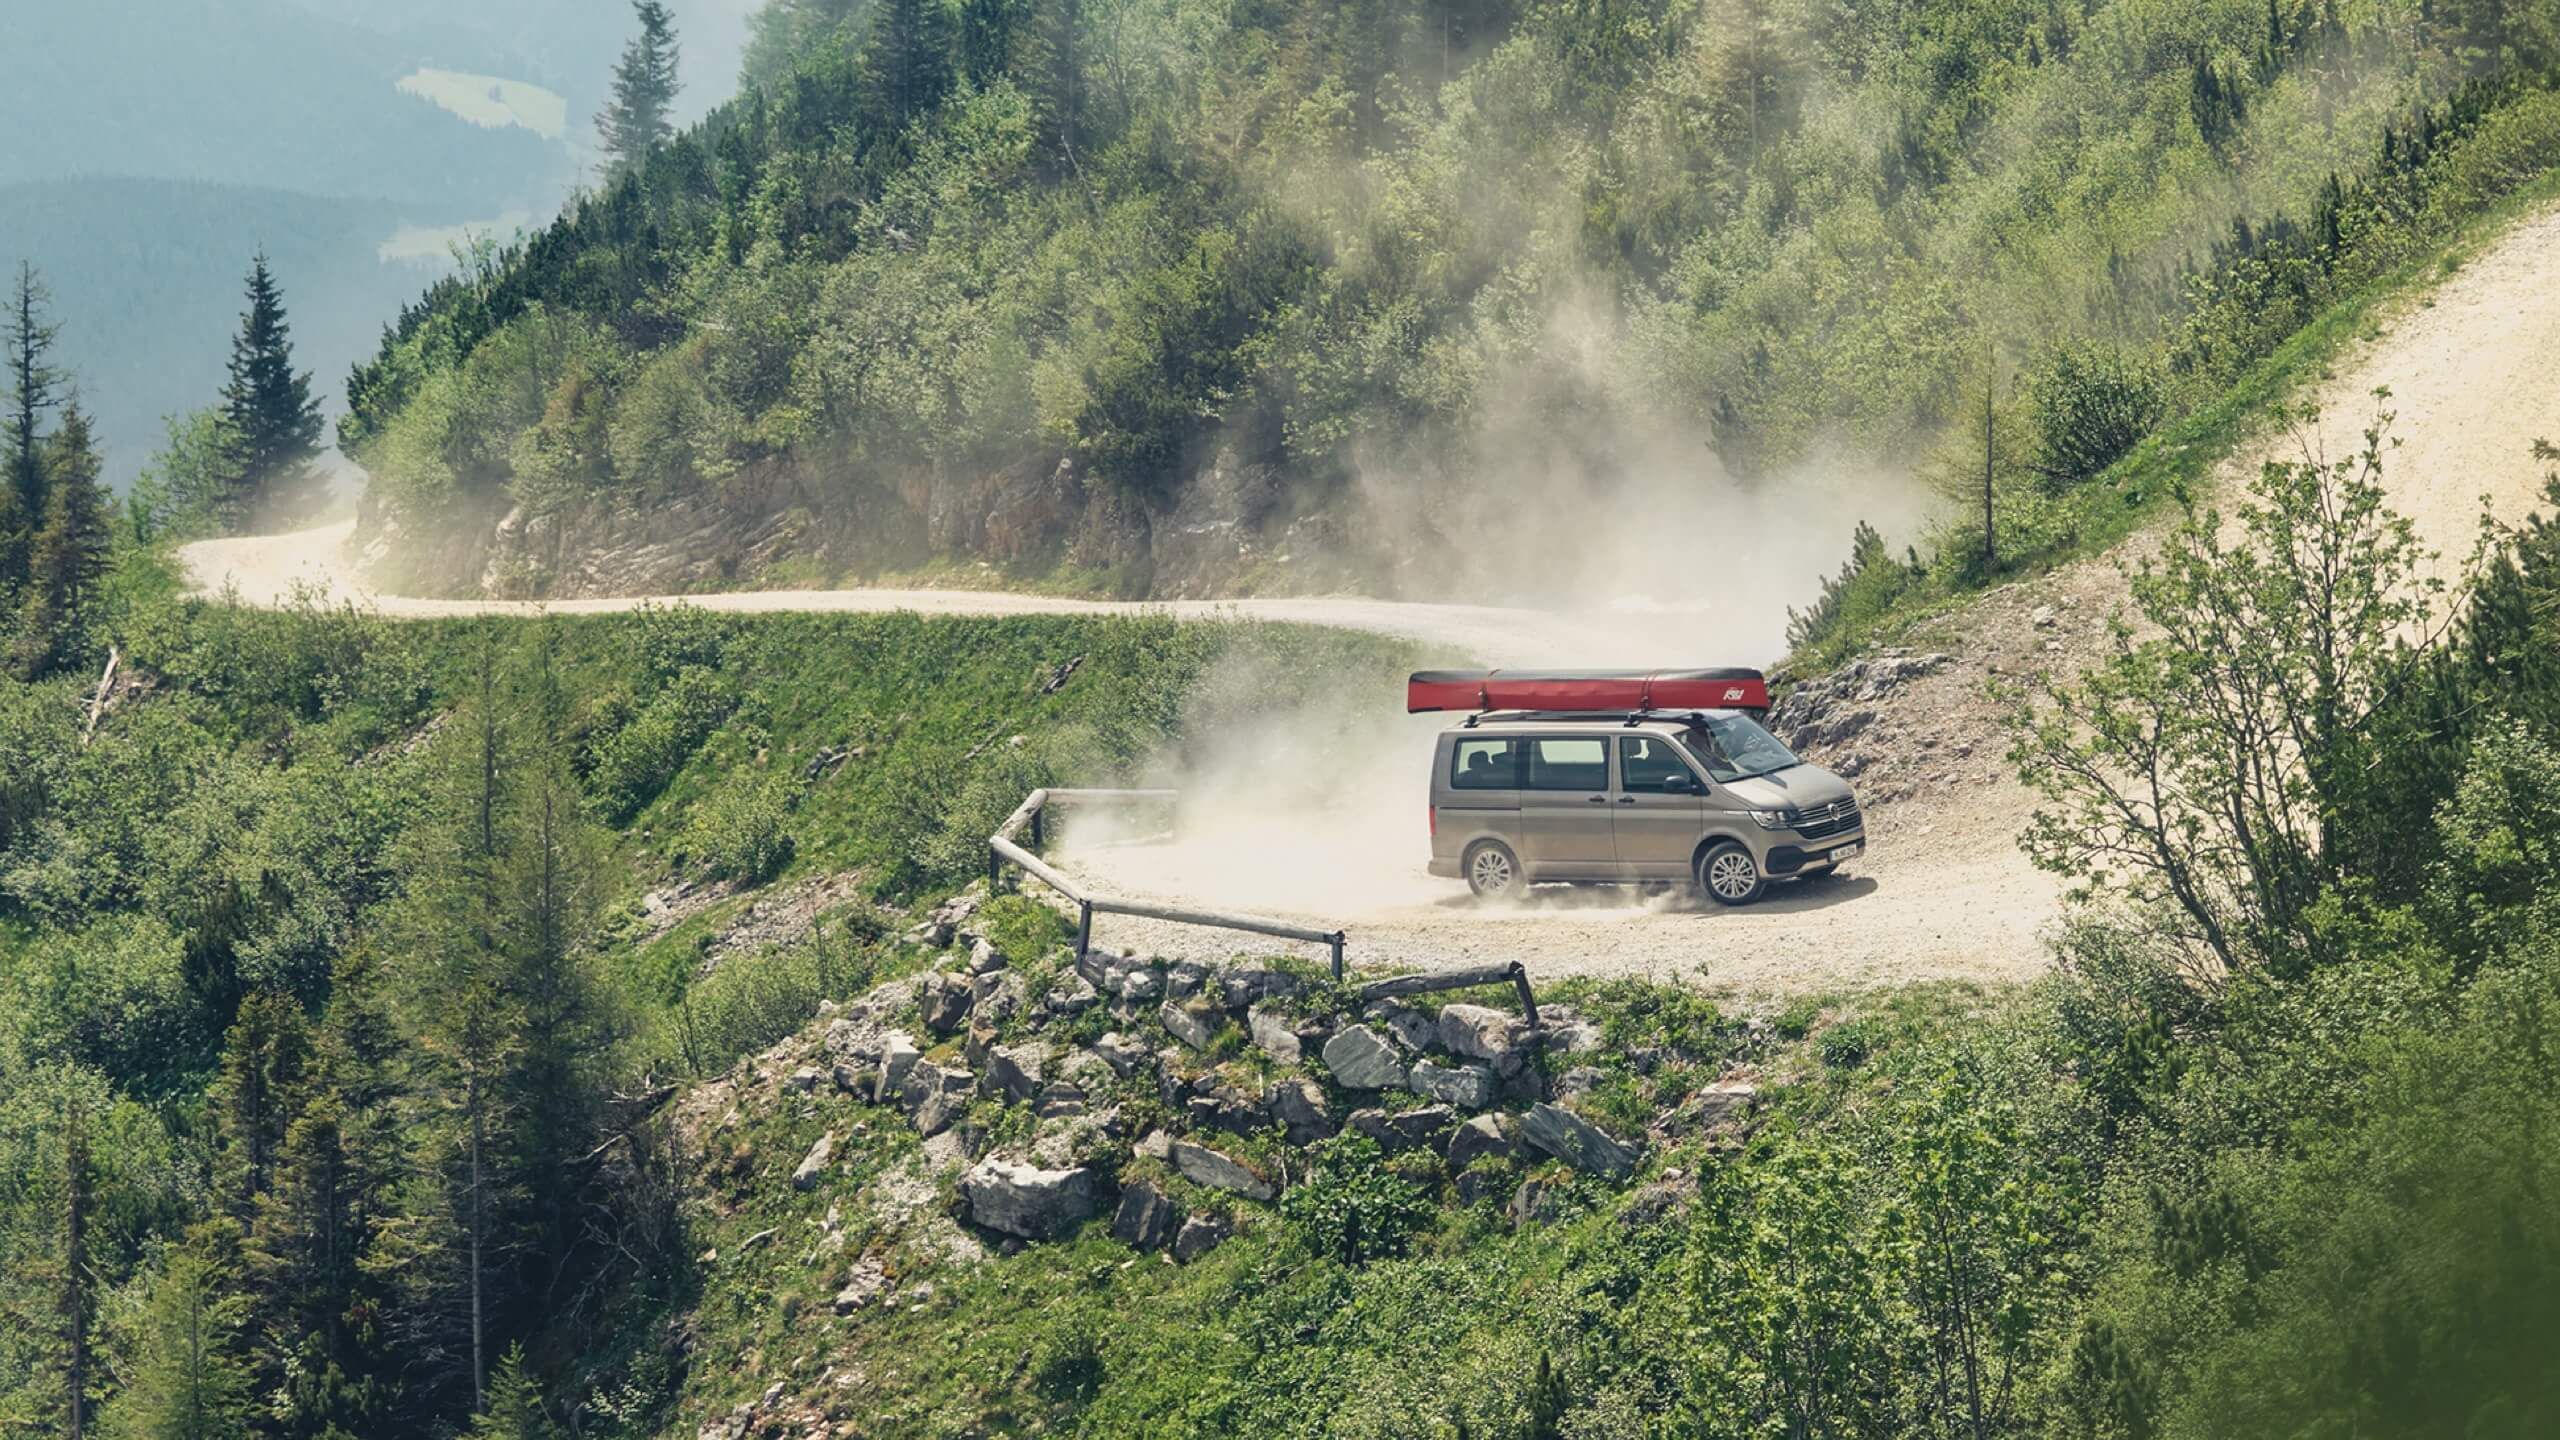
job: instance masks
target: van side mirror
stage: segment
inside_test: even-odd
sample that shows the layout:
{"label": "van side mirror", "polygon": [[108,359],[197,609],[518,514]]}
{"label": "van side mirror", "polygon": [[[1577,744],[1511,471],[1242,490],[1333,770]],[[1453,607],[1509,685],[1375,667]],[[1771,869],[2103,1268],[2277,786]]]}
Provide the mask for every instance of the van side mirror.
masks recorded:
{"label": "van side mirror", "polygon": [[1696,786],[1693,777],[1684,773],[1675,773],[1664,777],[1661,783],[1661,789],[1667,794],[1689,794],[1695,792]]}

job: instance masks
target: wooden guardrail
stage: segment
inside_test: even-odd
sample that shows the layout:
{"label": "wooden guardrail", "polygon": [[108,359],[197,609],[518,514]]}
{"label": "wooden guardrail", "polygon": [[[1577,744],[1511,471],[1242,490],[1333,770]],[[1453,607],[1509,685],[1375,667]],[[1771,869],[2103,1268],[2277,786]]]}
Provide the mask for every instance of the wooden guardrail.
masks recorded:
{"label": "wooden guardrail", "polygon": [[1177,792],[1167,790],[1060,788],[1034,790],[989,838],[988,873],[991,891],[1000,880],[1003,863],[1009,861],[1078,905],[1079,914],[1076,953],[1080,958],[1090,947],[1093,917],[1098,914],[1118,914],[1214,928],[1223,928],[1327,946],[1337,982],[1345,975],[1345,932],[1320,930],[1264,917],[1166,905],[1095,894],[1042,859],[1019,841],[1026,831],[1033,846],[1045,842],[1045,812],[1051,803],[1171,801]]}

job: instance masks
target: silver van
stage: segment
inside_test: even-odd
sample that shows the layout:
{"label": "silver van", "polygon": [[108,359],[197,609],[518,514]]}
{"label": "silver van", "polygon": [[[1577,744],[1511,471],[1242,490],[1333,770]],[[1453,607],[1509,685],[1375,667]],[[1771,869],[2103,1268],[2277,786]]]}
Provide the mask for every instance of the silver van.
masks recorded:
{"label": "silver van", "polygon": [[1770,880],[1833,875],[1865,849],[1864,817],[1846,781],[1800,759],[1752,718],[1740,711],[1702,711],[1673,715],[1566,712],[1481,715],[1437,738],[1431,784],[1432,875],[1465,879],[1478,897],[1517,895],[1526,884],[1555,881],[1619,883],[1690,882],[1720,903],[1739,906],[1760,898]]}

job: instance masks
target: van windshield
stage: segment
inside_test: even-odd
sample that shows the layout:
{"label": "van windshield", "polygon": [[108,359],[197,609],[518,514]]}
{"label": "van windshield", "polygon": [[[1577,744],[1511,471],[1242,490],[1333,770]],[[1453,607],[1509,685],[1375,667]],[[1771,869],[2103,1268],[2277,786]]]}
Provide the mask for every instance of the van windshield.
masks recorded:
{"label": "van windshield", "polygon": [[1682,732],[1683,742],[1705,767],[1713,780],[1726,782],[1769,774],[1803,763],[1784,744],[1746,715],[1705,715]]}

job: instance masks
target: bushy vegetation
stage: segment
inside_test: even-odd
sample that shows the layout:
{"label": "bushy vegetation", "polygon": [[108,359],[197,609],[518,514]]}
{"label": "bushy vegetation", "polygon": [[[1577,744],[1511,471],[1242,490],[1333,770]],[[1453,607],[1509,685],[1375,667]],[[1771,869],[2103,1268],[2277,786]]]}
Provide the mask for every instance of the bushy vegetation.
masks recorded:
{"label": "bushy vegetation", "polygon": [[[1063,0],[841,6],[793,1],[760,20],[752,89],[515,250],[414,305],[350,382],[345,439],[396,505],[415,512],[644,508],[676,495],[767,506],[773,479],[858,538],[839,568],[915,567],[924,546],[981,544],[963,515],[988,476],[1070,473],[1093,509],[1171,504],[1220,453],[1280,476],[1283,515],[1353,503],[1362,472],[1384,475],[1424,514],[1521,479],[1608,482],[1647,465],[1666,439],[1710,443],[1728,470],[1774,476],[1823,445],[1903,455],[1968,422],[1986,382],[2090,344],[2144,356],[2108,384],[2104,435],[2042,461],[2084,477],[2151,408],[2119,382],[2167,354],[2190,406],[2326,304],[2552,162],[2552,103],[2520,78],[2457,91],[2467,75],[2534,76],[2556,51],[2549,17],[2517,7],[2118,0],[2093,7],[1945,2],[1915,11],[1726,0],[1625,3],[1094,6]],[[1061,528],[1000,542],[1018,567],[1092,564]]]}

